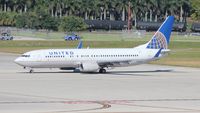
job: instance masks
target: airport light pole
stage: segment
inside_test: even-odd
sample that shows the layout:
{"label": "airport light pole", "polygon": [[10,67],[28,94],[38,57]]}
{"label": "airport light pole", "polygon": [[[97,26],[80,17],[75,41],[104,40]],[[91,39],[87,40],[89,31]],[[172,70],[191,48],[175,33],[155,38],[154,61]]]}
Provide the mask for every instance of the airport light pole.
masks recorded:
{"label": "airport light pole", "polygon": [[127,22],[128,28],[128,32],[130,32],[131,26],[131,11],[130,6],[130,2],[129,0],[128,7],[128,24]]}

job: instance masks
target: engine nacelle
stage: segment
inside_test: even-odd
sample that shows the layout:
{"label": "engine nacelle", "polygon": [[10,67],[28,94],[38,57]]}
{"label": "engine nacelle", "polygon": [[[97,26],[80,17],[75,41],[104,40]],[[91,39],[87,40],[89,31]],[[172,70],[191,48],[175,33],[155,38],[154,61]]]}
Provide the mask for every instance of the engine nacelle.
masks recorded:
{"label": "engine nacelle", "polygon": [[80,71],[85,72],[95,72],[99,69],[99,65],[95,62],[83,62],[80,67]]}

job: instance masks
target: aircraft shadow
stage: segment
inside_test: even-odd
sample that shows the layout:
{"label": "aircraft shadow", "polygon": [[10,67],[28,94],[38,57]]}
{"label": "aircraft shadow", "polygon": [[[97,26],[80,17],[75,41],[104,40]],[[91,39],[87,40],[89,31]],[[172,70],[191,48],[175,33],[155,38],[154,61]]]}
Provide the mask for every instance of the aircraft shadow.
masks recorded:
{"label": "aircraft shadow", "polygon": [[147,75],[144,73],[160,73],[171,72],[174,70],[151,70],[147,71],[111,71],[106,73],[106,74],[115,75],[124,75],[137,76],[153,76],[151,75]]}
{"label": "aircraft shadow", "polygon": [[92,74],[90,75],[95,74],[104,75],[108,74],[106,75],[132,75],[137,76],[135,75],[140,76],[152,76],[150,75],[145,75],[145,73],[162,73],[169,72],[173,72],[173,70],[150,70],[146,71],[108,71],[107,73],[101,74],[103,73],[93,72],[80,72],[76,71],[78,72],[68,71],[62,71],[48,72],[38,72],[36,71],[32,73],[26,72],[19,72],[17,73],[22,73],[37,74],[45,74],[50,73],[48,74],[53,73],[75,73],[88,74]]}
{"label": "aircraft shadow", "polygon": [[122,75],[137,76],[153,76],[151,75],[145,75],[145,73],[162,73],[169,72],[173,72],[173,70],[152,70],[148,71],[108,71],[108,72],[104,74],[96,72],[88,73],[81,73],[84,74],[94,74],[109,75]]}
{"label": "aircraft shadow", "polygon": [[174,70],[150,70],[146,71],[112,71],[107,73],[151,73],[164,72],[172,72]]}

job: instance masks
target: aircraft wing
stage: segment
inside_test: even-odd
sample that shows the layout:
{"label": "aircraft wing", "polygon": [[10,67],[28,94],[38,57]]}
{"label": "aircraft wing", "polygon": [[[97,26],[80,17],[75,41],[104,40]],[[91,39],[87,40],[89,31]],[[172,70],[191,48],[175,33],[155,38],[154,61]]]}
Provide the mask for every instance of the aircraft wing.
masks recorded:
{"label": "aircraft wing", "polygon": [[120,61],[116,62],[102,62],[97,64],[101,67],[111,67],[116,66],[114,67],[123,66],[130,65],[131,63],[131,61]]}

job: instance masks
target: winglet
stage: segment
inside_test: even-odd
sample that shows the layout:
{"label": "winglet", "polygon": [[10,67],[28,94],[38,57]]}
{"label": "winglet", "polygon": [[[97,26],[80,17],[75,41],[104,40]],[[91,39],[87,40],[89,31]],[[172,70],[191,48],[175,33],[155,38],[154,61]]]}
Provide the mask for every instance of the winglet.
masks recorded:
{"label": "winglet", "polygon": [[83,43],[81,39],[77,47],[77,49],[81,49],[83,45]]}

